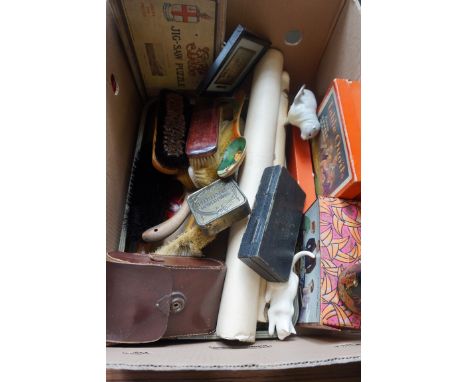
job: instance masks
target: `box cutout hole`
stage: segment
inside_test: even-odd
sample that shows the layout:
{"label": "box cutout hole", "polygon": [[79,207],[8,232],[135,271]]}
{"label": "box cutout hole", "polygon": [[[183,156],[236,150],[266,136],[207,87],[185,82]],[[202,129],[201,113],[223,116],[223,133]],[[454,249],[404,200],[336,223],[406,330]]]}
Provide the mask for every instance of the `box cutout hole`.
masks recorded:
{"label": "box cutout hole", "polygon": [[119,93],[119,85],[116,78],[114,74],[112,73],[110,77],[111,84],[114,95],[118,95]]}
{"label": "box cutout hole", "polygon": [[299,30],[291,30],[287,32],[286,33],[284,37],[284,42],[286,45],[295,46],[299,44],[302,40],[302,32]]}

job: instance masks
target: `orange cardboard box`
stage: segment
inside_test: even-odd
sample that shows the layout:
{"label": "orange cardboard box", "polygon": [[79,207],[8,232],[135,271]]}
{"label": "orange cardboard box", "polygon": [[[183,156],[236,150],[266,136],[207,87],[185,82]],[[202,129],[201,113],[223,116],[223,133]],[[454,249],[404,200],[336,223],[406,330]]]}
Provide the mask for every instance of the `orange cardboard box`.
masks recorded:
{"label": "orange cardboard box", "polygon": [[288,155],[287,167],[290,174],[297,182],[306,195],[304,204],[303,213],[307,211],[317,199],[314,180],[314,174],[312,164],[312,159],[310,146],[309,142],[301,139],[299,127],[291,126],[290,140],[291,139],[290,149]]}
{"label": "orange cardboard box", "polygon": [[334,79],[318,110],[318,117],[321,124],[321,129],[317,138],[312,141],[312,152],[313,164],[316,171],[316,186],[317,194],[327,196],[349,199],[359,199],[361,191],[361,148],[360,81],[350,81],[342,79]]}

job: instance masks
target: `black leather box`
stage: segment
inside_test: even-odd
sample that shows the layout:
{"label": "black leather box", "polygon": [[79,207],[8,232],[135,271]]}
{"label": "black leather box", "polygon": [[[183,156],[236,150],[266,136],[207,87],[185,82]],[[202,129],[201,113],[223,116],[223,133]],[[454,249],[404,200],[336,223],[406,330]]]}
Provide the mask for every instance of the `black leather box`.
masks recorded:
{"label": "black leather box", "polygon": [[240,246],[238,257],[251,268],[267,281],[278,282],[287,282],[289,277],[296,243],[301,223],[305,194],[296,182],[289,174],[285,168],[279,165],[266,168],[263,174],[249,221]]}

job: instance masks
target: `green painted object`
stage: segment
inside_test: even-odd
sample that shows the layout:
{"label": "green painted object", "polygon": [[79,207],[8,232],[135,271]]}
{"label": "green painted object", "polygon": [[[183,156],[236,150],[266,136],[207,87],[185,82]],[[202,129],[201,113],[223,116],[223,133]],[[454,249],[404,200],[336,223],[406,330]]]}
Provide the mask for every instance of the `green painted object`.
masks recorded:
{"label": "green painted object", "polygon": [[245,157],[246,153],[246,141],[244,137],[240,137],[233,140],[228,146],[223,154],[223,158],[219,166],[218,165],[217,173],[219,177],[224,178],[231,176],[239,167],[243,161]]}

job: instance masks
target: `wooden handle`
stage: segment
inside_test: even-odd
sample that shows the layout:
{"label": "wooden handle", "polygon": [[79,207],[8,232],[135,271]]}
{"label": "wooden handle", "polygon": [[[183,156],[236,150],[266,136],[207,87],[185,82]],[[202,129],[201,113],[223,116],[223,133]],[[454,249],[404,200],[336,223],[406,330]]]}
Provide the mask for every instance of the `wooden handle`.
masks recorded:
{"label": "wooden handle", "polygon": [[183,223],[185,219],[188,215],[190,211],[187,201],[187,197],[185,197],[184,201],[177,212],[169,219],[165,221],[160,224],[150,228],[145,231],[142,235],[142,239],[147,242],[156,242],[164,239],[170,235]]}
{"label": "wooden handle", "polygon": [[236,95],[236,99],[233,112],[233,135],[231,139],[233,140],[241,136],[240,129],[240,117],[242,109],[244,104],[245,98],[245,94],[243,91],[239,91]]}

